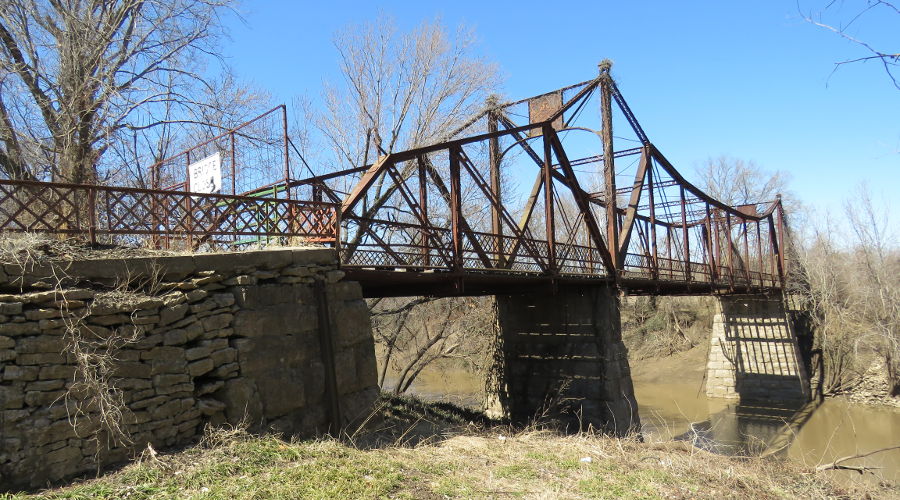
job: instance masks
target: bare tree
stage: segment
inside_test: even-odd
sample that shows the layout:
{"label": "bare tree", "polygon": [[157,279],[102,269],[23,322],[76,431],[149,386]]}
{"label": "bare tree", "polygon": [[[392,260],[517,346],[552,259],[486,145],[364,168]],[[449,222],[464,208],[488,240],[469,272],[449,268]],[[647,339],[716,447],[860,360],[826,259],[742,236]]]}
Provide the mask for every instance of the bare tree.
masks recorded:
{"label": "bare tree", "polygon": [[783,172],[768,172],[753,161],[748,161],[723,155],[716,158],[710,158],[697,171],[703,190],[715,198],[731,206],[737,206],[772,201],[780,194],[787,193],[788,176]]}
{"label": "bare tree", "polygon": [[[336,35],[334,42],[340,56],[341,82],[325,87],[325,108],[314,121],[319,136],[331,154],[320,158],[326,167],[334,170],[365,165],[386,154],[446,140],[473,115],[484,109],[487,99],[496,89],[499,79],[496,67],[474,54],[474,35],[463,28],[451,34],[438,21],[424,22],[408,33],[399,32],[391,19],[380,18],[362,25],[350,26]],[[436,301],[415,298],[383,301],[376,310],[376,339],[383,354],[381,378],[383,384],[388,366],[395,366],[400,378],[394,390],[404,392],[425,366],[435,361],[462,355],[473,343],[468,336],[477,330],[466,319],[472,316],[473,304],[484,302],[471,299],[448,299]],[[360,205],[361,219],[368,219],[397,196],[396,185],[385,183],[374,186]],[[429,216],[435,224],[450,217],[432,205]],[[347,235],[349,249],[358,242],[364,231]],[[406,179],[412,172],[407,165],[399,174]],[[350,185],[334,187],[346,190]]]}
{"label": "bare tree", "polygon": [[381,18],[366,24],[348,27],[337,35],[334,42],[339,53],[343,83],[339,86],[328,86],[325,93],[326,111],[316,123],[334,153],[333,163],[347,168],[359,166],[380,155],[440,141],[483,107],[487,96],[496,88],[499,79],[496,67],[473,54],[475,40],[472,32],[461,28],[452,36],[438,21],[424,22],[409,33],[399,33],[392,20]]}
{"label": "bare tree", "polygon": [[817,345],[821,349],[827,371],[823,392],[840,392],[853,388],[871,364],[871,355],[875,355],[883,364],[889,392],[893,395],[900,393],[900,247],[889,220],[889,206],[875,204],[867,189],[862,188],[845,205],[845,214],[850,227],[849,235],[833,227],[833,220],[826,218],[830,226],[817,228],[815,238],[802,254],[803,265],[798,267],[808,284],[806,301],[815,314]]}
{"label": "bare tree", "polygon": [[424,369],[438,360],[456,360],[476,370],[485,368],[489,362],[490,346],[493,336],[493,310],[490,298],[469,297],[436,299],[430,298],[373,300],[373,331],[381,352],[381,364],[379,374],[379,384],[383,389],[389,377],[395,380],[392,391],[397,394],[406,392]]}
{"label": "bare tree", "polygon": [[271,108],[271,99],[268,93],[240,81],[228,67],[220,76],[206,80],[203,85],[195,91],[191,106],[183,106],[168,102],[147,111],[158,126],[122,133],[122,140],[111,143],[109,151],[112,161],[105,174],[115,185],[132,185],[145,188],[152,187],[150,175],[146,168],[172,156],[192,146],[199,144],[241,124]]}
{"label": "bare tree", "polygon": [[30,178],[49,174],[58,180],[72,182],[93,182],[98,180],[98,166],[104,153],[128,131],[146,130],[174,120],[173,109],[197,105],[193,92],[198,85],[204,85],[204,64],[215,51],[215,43],[220,33],[218,16],[231,0],[4,0],[0,12],[0,115],[0,171],[7,177]]}
{"label": "bare tree", "polygon": [[[852,1],[846,3],[830,0],[825,6],[818,10],[803,14],[804,19],[810,23],[834,33],[859,47],[864,55],[836,62],[834,71],[847,64],[865,63],[874,61],[882,65],[885,72],[895,87],[900,91],[900,84],[895,73],[900,65],[900,52],[897,48],[884,50],[872,43],[863,39],[857,32],[858,25],[871,18],[882,18],[900,16],[900,9],[892,2],[877,0]],[[846,7],[850,10],[849,14],[843,14],[839,12]]]}

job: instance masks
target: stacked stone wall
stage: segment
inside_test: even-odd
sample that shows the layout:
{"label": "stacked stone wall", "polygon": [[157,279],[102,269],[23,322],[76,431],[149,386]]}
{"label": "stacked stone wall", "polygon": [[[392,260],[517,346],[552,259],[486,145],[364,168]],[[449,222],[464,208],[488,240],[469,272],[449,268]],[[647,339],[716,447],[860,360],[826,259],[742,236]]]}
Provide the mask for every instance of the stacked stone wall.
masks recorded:
{"label": "stacked stone wall", "polygon": [[[330,431],[368,413],[377,393],[375,357],[368,312],[358,284],[344,281],[330,249],[282,249],[256,252],[98,260],[39,265],[5,265],[0,275],[0,337],[0,490],[43,485],[129,459],[151,444],[156,449],[191,443],[207,425],[246,425],[252,430],[303,436]],[[333,375],[335,394],[326,390]]]}

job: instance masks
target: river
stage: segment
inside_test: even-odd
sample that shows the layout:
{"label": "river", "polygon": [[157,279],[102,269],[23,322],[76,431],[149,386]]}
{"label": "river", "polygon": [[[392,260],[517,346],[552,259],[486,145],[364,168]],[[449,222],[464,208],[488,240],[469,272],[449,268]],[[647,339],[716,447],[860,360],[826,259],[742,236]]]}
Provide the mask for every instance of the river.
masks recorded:
{"label": "river", "polygon": [[[646,377],[638,369],[634,381],[644,437],[648,441],[687,440],[711,452],[733,455],[781,455],[812,467],[844,457],[900,444],[900,409],[851,403],[840,398],[828,399],[822,404],[809,404],[798,408],[772,405],[740,405],[730,401],[706,397],[699,389],[702,382],[692,375],[670,380],[663,376]],[[479,407],[483,399],[483,378],[464,369],[451,366],[442,366],[424,370],[411,387],[411,392],[424,399],[449,401],[462,406]],[[869,480],[881,478],[900,483],[900,450],[894,450],[851,461],[845,464],[876,468],[876,476],[868,475]],[[851,471],[830,472],[854,479],[859,475]]]}

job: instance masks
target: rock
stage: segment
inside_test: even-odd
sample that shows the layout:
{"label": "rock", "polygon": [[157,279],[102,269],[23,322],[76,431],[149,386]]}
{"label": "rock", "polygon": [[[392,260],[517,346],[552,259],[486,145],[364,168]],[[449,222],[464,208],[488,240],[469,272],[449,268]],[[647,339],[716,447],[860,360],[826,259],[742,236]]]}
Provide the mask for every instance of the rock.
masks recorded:
{"label": "rock", "polygon": [[0,314],[7,315],[12,315],[21,314],[23,310],[23,302],[13,302],[11,303],[0,303]]}
{"label": "rock", "polygon": [[40,407],[49,405],[63,398],[66,392],[67,391],[61,390],[48,392],[40,391],[27,392],[25,395],[25,402],[28,406],[35,407]]}
{"label": "rock", "polygon": [[187,363],[183,355],[179,358],[165,358],[152,360],[151,365],[151,375],[166,374],[184,374]]}
{"label": "rock", "polygon": [[63,388],[65,384],[63,380],[56,379],[54,380],[42,380],[30,382],[26,384],[25,389],[27,391],[51,391]]}
{"label": "rock", "polygon": [[196,289],[189,292],[185,294],[185,299],[186,297],[187,302],[192,303],[199,301],[205,298],[209,293],[205,291],[200,289]]}
{"label": "rock", "polygon": [[73,379],[76,369],[76,367],[72,365],[48,365],[40,368],[39,377],[41,380],[58,379],[69,380]]}
{"label": "rock", "polygon": [[20,354],[43,353],[61,353],[66,345],[61,341],[59,337],[53,336],[38,336],[36,337],[24,337],[19,339],[16,349]]}
{"label": "rock", "polygon": [[0,386],[0,409],[17,409],[22,408],[25,401],[25,398],[20,386]]}
{"label": "rock", "polygon": [[188,361],[192,361],[209,356],[211,351],[210,346],[199,346],[192,348],[186,349],[185,353],[185,357]]}
{"label": "rock", "polygon": [[216,303],[218,307],[228,307],[236,303],[235,298],[233,294],[229,293],[217,293],[212,296],[212,300]]}
{"label": "rock", "polygon": [[35,365],[58,364],[64,364],[66,361],[66,356],[58,353],[36,353],[34,354],[21,354],[16,357],[17,364],[22,365]]}
{"label": "rock", "polygon": [[153,377],[153,385],[158,388],[174,386],[180,384],[190,382],[190,378],[188,374],[181,373],[177,374],[160,374]]}
{"label": "rock", "polygon": [[116,377],[131,378],[150,378],[153,372],[150,364],[133,361],[118,361],[113,365],[112,375]]}
{"label": "rock", "polygon": [[338,270],[333,270],[325,273],[325,279],[326,283],[336,283],[342,279],[343,279],[346,274],[344,271]]}
{"label": "rock", "polygon": [[41,319],[38,323],[40,330],[47,330],[64,329],[68,328],[69,324],[64,318],[60,318],[58,319]]}
{"label": "rock", "polygon": [[2,336],[0,336],[0,349],[6,349],[11,348],[15,346],[15,340],[10,337]]}
{"label": "rock", "polygon": [[9,336],[31,335],[38,334],[40,330],[38,323],[28,322],[23,323],[8,323],[0,324],[0,335]]}
{"label": "rock", "polygon": [[180,320],[185,317],[189,309],[189,305],[185,304],[180,304],[163,308],[160,312],[159,325],[167,325]]}
{"label": "rock", "polygon": [[214,399],[204,398],[198,401],[198,408],[204,416],[211,416],[217,413],[226,411],[226,404],[220,401]]}
{"label": "rock", "polygon": [[184,348],[180,347],[166,346],[160,346],[162,347],[157,347],[145,352],[141,354],[141,359],[146,360],[169,359],[167,360],[176,359],[184,359]]}
{"label": "rock", "polygon": [[203,319],[202,324],[203,330],[206,332],[223,329],[231,325],[234,316],[228,312],[224,314],[220,314]]}
{"label": "rock", "polygon": [[213,362],[215,366],[220,366],[224,364],[234,362],[237,357],[237,349],[231,348],[227,348],[213,352],[210,356],[210,358]]}
{"label": "rock", "polygon": [[42,308],[40,309],[33,309],[23,312],[27,320],[34,321],[43,319],[58,318],[62,316],[62,311],[57,308]]}
{"label": "rock", "polygon": [[193,377],[198,377],[207,373],[214,369],[214,365],[213,360],[209,358],[205,358],[198,361],[193,362],[188,364],[187,369],[189,374]]}
{"label": "rock", "polygon": [[157,315],[148,315],[146,316],[136,316],[132,318],[132,324],[137,325],[152,325],[158,323],[161,317]]}
{"label": "rock", "polygon": [[30,381],[37,380],[40,372],[40,367],[34,366],[27,366],[7,365],[3,371],[3,376],[2,380],[7,381]]}
{"label": "rock", "polygon": [[225,404],[225,410],[227,419],[230,424],[235,425],[245,420],[253,429],[262,423],[262,404],[259,399],[255,384],[243,378],[234,378],[225,383],[225,387],[215,393],[214,397]]}
{"label": "rock", "polygon": [[225,381],[221,380],[215,380],[215,381],[200,385],[196,389],[196,395],[201,396],[214,393],[220,389],[225,386]]}
{"label": "rock", "polygon": [[215,309],[218,306],[214,300],[209,299],[202,302],[195,303],[189,306],[192,313],[198,313]]}
{"label": "rock", "polygon": [[187,342],[187,335],[184,329],[176,329],[166,332],[163,336],[163,344],[167,346],[172,345],[181,345]]}
{"label": "rock", "polygon": [[89,323],[97,325],[106,326],[118,324],[130,323],[131,319],[129,315],[121,314],[115,314],[96,316],[93,314],[86,319]]}
{"label": "rock", "polygon": [[255,277],[246,275],[240,275],[224,280],[222,283],[227,286],[244,285],[253,285],[257,284],[257,280]]}
{"label": "rock", "polygon": [[213,376],[223,379],[227,379],[238,373],[240,367],[239,367],[238,363],[229,363],[216,368],[212,373]]}

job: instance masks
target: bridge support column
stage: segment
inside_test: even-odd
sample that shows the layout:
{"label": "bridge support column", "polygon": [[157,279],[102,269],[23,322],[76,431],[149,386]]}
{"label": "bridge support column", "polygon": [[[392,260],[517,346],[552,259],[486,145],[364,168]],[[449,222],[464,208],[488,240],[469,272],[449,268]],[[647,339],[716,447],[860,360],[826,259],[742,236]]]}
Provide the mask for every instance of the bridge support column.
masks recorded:
{"label": "bridge support column", "polygon": [[748,401],[806,401],[809,397],[809,381],[800,353],[797,338],[780,297],[769,297],[754,295],[735,295],[719,297],[717,312],[714,318],[707,372],[707,383],[706,392],[708,396],[737,399]]}
{"label": "bridge support column", "polygon": [[639,419],[625,346],[622,341],[618,298],[614,289],[592,287],[581,289],[561,289],[557,294],[497,296],[499,334],[498,365],[495,388],[497,401],[506,416],[518,422],[546,416],[560,419],[571,429],[590,426],[620,436],[639,429]]}

